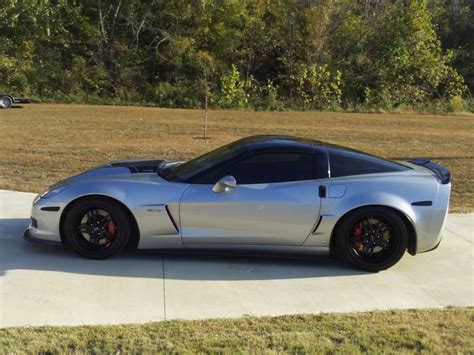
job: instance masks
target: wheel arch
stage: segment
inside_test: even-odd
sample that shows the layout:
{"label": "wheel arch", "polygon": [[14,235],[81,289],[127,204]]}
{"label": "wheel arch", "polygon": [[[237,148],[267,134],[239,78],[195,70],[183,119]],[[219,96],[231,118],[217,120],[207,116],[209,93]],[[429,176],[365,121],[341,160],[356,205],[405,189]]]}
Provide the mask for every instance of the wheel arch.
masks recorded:
{"label": "wheel arch", "polygon": [[64,221],[67,214],[75,204],[82,200],[93,198],[100,198],[104,199],[109,200],[121,206],[124,210],[132,223],[133,229],[133,233],[125,249],[126,250],[134,250],[137,248],[140,238],[140,230],[136,219],[129,207],[122,202],[115,198],[106,195],[98,194],[92,194],[90,195],[84,195],[76,198],[72,200],[66,205],[61,214],[60,219],[59,227],[61,240],[63,244],[65,244],[64,233]]}
{"label": "wheel arch", "polygon": [[15,105],[15,100],[13,96],[9,94],[0,94],[0,98],[3,97],[7,97],[11,99],[13,105],[14,103]]}
{"label": "wheel arch", "polygon": [[336,236],[339,227],[347,216],[355,211],[363,208],[372,207],[382,207],[391,210],[398,215],[403,221],[407,229],[408,233],[408,244],[407,251],[412,255],[416,255],[417,243],[417,237],[415,228],[413,222],[409,216],[402,211],[394,207],[380,204],[369,204],[367,205],[359,206],[349,210],[344,213],[344,215],[339,218],[334,227],[331,234],[330,241],[330,252],[333,253],[335,249],[336,245]]}

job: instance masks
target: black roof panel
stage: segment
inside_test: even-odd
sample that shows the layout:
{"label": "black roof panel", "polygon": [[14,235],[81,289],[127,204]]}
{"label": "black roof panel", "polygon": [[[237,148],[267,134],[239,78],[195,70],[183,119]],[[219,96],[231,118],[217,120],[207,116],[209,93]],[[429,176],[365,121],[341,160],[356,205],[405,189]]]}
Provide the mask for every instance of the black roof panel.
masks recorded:
{"label": "black roof panel", "polygon": [[252,151],[270,150],[274,151],[285,150],[293,150],[313,152],[315,146],[322,145],[322,142],[317,141],[309,139],[289,136],[285,135],[257,135],[244,138],[236,142],[237,144],[242,146]]}
{"label": "black roof panel", "polygon": [[235,144],[236,147],[244,147],[250,150],[255,150],[263,148],[271,150],[272,149],[278,150],[284,148],[302,148],[311,149],[319,147],[324,148],[330,148],[334,150],[347,151],[366,155],[374,157],[373,155],[347,147],[342,146],[313,139],[297,137],[286,135],[254,135],[236,141],[230,144]]}
{"label": "black roof panel", "polygon": [[[361,156],[365,156],[369,159],[378,159],[385,162],[392,161],[371,154],[354,149],[313,139],[296,137],[285,135],[256,135],[241,139],[235,142],[236,146],[240,146],[252,151],[260,150],[271,151],[276,151],[287,150],[312,152],[319,148],[331,150],[333,152],[341,152],[341,154],[355,154]],[[399,163],[391,162],[396,164],[401,166]]]}

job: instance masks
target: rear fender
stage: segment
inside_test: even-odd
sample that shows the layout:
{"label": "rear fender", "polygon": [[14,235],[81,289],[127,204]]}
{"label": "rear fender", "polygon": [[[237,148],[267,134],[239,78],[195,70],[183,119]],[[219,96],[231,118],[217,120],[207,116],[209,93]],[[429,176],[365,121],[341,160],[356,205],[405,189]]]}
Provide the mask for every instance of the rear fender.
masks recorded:
{"label": "rear fender", "polygon": [[316,233],[310,235],[303,246],[316,246],[320,247],[325,246],[329,247],[331,242],[331,237],[336,226],[343,217],[354,210],[362,207],[373,206],[382,206],[390,208],[399,213],[413,228],[416,236],[416,224],[417,216],[413,208],[410,203],[401,197],[393,194],[381,192],[380,193],[368,195],[359,194],[355,194],[347,199],[341,198],[334,199],[330,198],[326,198],[322,199],[321,216],[322,217],[320,225]]}

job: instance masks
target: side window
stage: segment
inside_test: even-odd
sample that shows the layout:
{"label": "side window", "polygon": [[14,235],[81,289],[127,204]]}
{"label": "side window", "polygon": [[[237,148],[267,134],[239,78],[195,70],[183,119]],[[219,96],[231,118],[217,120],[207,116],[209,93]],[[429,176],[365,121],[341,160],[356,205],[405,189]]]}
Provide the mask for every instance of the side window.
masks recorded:
{"label": "side window", "polygon": [[315,167],[313,155],[301,153],[263,153],[252,155],[225,167],[220,172],[220,177],[228,175],[234,176],[239,184],[275,183],[280,182],[298,181],[315,179],[314,171]]}
{"label": "side window", "polygon": [[399,164],[385,160],[381,158],[349,151],[336,150],[328,148],[329,154],[331,177],[337,177],[355,175],[379,173],[391,172],[407,170],[408,169]]}

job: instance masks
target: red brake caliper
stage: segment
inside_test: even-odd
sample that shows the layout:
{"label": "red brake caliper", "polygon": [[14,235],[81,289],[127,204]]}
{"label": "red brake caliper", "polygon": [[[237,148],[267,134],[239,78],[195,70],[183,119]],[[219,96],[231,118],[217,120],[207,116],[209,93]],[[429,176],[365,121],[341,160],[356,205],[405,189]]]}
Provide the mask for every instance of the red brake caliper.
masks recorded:
{"label": "red brake caliper", "polygon": [[360,241],[360,237],[361,237],[363,233],[362,226],[361,228],[360,224],[356,224],[353,229],[353,238],[352,243],[354,248],[358,250],[360,250],[363,246],[363,245]]}
{"label": "red brake caliper", "polygon": [[112,221],[111,219],[107,225],[107,232],[110,234],[111,238],[110,244],[114,239],[116,234],[116,226],[113,220]]}

